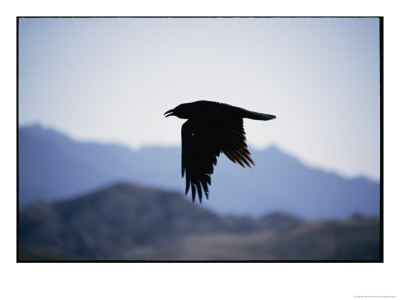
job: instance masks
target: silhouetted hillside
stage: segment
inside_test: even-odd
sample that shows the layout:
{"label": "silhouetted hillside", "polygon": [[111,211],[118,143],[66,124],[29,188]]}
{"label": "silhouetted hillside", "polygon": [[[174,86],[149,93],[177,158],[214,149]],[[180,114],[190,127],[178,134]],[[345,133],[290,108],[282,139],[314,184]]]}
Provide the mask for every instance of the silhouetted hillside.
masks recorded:
{"label": "silhouetted hillside", "polygon": [[304,223],[282,230],[266,231],[244,235],[215,233],[208,235],[194,235],[170,244],[151,253],[142,255],[137,259],[168,260],[287,260],[305,261],[343,260],[368,261],[380,259],[379,236],[379,223],[377,219],[365,219],[363,220],[346,220]]}
{"label": "silhouetted hillside", "polygon": [[18,257],[20,261],[61,261],[72,260],[75,258],[73,257],[68,257],[64,255],[57,253],[52,252],[45,249],[32,247],[21,245],[18,250]]}
{"label": "silhouetted hillside", "polygon": [[240,217],[222,217],[188,201],[180,193],[163,191],[122,183],[77,198],[53,203],[37,202],[29,205],[19,212],[19,230],[20,260],[118,260],[177,260],[188,259],[192,260],[305,259],[379,259],[379,224],[377,220],[359,220],[313,223],[304,223],[299,219],[285,214],[277,213],[258,218]]}
{"label": "silhouetted hillside", "polygon": [[[335,174],[308,167],[293,157],[284,153],[274,146],[262,151],[251,150],[256,166],[251,169],[245,169],[227,160],[224,155],[220,155],[212,180],[210,191],[210,201],[203,201],[203,207],[225,215],[230,214],[260,216],[276,211],[282,211],[309,219],[343,218],[356,213],[371,216],[379,216],[380,188],[378,183],[363,178],[347,179]],[[20,206],[38,200],[52,201],[80,195],[120,181],[136,182],[141,185],[173,191],[184,192],[184,181],[181,177],[180,147],[151,147],[135,151],[126,147],[114,144],[84,143],[75,141],[58,132],[38,126],[32,126],[19,129],[19,194]]]}

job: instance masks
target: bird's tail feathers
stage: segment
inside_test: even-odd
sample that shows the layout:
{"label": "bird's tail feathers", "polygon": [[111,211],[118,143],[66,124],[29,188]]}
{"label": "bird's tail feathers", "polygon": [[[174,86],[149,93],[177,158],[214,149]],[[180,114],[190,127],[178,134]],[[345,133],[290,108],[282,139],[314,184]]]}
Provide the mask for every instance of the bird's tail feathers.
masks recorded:
{"label": "bird's tail feathers", "polygon": [[273,115],[260,113],[246,110],[244,110],[243,114],[243,118],[247,118],[255,120],[262,120],[266,121],[267,120],[271,120],[276,118],[277,117]]}

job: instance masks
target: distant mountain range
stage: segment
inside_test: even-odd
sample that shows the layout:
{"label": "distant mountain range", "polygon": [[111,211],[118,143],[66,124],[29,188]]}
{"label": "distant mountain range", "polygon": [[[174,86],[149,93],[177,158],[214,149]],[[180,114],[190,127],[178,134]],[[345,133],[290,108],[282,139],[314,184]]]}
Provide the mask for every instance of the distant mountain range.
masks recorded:
{"label": "distant mountain range", "polygon": [[[356,213],[367,216],[378,216],[380,204],[380,184],[362,177],[351,179],[345,178],[339,175],[308,167],[295,158],[273,146],[261,151],[250,149],[256,166],[251,169],[234,164],[222,155],[218,159],[218,163],[213,174],[209,201],[204,200],[202,206],[223,215],[237,215],[260,216],[277,211],[282,211],[310,220],[334,218],[344,218]],[[133,182],[143,186],[184,193],[184,181],[181,177],[180,147],[147,147],[136,151],[122,145],[79,142],[59,132],[36,125],[19,128],[19,200],[20,206],[39,200],[52,201],[80,195],[117,182]]]}
{"label": "distant mountain range", "polygon": [[193,204],[185,199],[181,193],[147,188],[125,183],[120,183],[79,197],[57,202],[36,202],[26,206],[19,212],[19,261],[46,260],[56,261],[75,260],[346,260],[380,260],[379,235],[379,219],[354,218],[340,221],[305,222],[295,217],[280,213],[270,214],[259,218],[241,217],[223,217],[211,212],[198,204]]}

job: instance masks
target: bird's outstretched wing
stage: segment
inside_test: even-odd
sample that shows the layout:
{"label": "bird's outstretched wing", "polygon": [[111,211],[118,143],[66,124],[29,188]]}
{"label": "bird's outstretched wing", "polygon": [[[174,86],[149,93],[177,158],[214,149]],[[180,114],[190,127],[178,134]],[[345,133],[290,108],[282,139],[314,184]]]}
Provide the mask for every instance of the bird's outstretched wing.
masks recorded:
{"label": "bird's outstretched wing", "polygon": [[246,142],[245,132],[243,126],[243,118],[235,118],[231,119],[229,123],[225,123],[222,128],[223,132],[221,135],[220,144],[220,149],[229,159],[235,163],[237,162],[243,167],[245,167],[245,163],[249,167],[251,167],[251,164],[255,165],[252,159],[249,151]]}
{"label": "bird's outstretched wing", "polygon": [[224,122],[218,122],[218,124],[210,123],[206,124],[189,120],[182,125],[182,178],[186,173],[186,189],[185,193],[186,195],[191,187],[193,202],[197,193],[201,203],[203,191],[208,200],[208,185],[211,185],[211,175],[217,162],[217,158],[222,151],[226,156],[235,163],[239,163],[242,167],[254,165],[247,147],[245,133],[243,126],[243,118],[234,118]]}
{"label": "bird's outstretched wing", "polygon": [[194,202],[196,190],[200,201],[201,203],[203,191],[208,200],[208,187],[211,183],[211,175],[217,162],[217,157],[220,153],[219,146],[215,141],[215,136],[204,127],[199,126],[188,120],[182,125],[182,178],[186,173],[186,189],[185,194],[187,194],[190,186],[192,193],[192,199]]}

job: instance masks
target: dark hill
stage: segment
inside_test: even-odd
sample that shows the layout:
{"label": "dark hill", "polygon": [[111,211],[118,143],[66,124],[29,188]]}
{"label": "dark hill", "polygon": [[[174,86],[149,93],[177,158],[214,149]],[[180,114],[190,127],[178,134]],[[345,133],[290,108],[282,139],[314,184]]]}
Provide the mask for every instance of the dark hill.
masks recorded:
{"label": "dark hill", "polygon": [[214,233],[207,235],[197,235],[189,236],[165,246],[151,253],[142,255],[137,259],[170,260],[258,260],[321,261],[332,260],[375,261],[380,258],[379,237],[379,221],[375,219],[365,219],[361,220],[344,220],[304,223],[281,230],[266,231],[239,235],[227,233]]}
{"label": "dark hill", "polygon": [[172,242],[186,235],[203,234],[214,232],[223,232],[238,233],[259,231],[265,228],[266,224],[270,228],[284,228],[299,223],[298,219],[283,214],[256,220],[245,218],[232,217],[222,218],[207,210],[186,200],[181,194],[174,192],[166,192],[137,186],[130,184],[118,184],[90,194],[69,200],[52,203],[39,202],[28,206],[20,212],[20,242],[31,247],[43,248],[56,253],[63,253],[67,256],[94,259],[102,259],[134,257],[135,253]]}
{"label": "dark hill", "polygon": [[221,217],[187,200],[179,193],[162,191],[125,183],[112,186],[77,198],[51,203],[37,202],[27,206],[19,212],[19,232],[20,260],[156,260],[207,259],[212,260],[261,259],[313,259],[379,259],[379,254],[379,225],[378,221],[354,220],[351,226],[343,222],[327,222],[311,225],[289,215],[278,213],[268,215],[261,218],[239,217]]}

